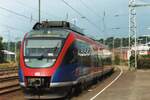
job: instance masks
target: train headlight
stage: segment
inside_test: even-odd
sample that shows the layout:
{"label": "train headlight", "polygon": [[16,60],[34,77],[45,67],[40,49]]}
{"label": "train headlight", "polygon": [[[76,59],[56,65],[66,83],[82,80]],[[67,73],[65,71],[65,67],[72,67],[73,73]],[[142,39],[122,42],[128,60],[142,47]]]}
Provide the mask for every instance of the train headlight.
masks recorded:
{"label": "train headlight", "polygon": [[28,78],[28,86],[35,87],[41,86],[41,78]]}
{"label": "train headlight", "polygon": [[34,84],[32,85],[36,87],[41,86],[41,80],[36,80],[31,84]]}
{"label": "train headlight", "polygon": [[27,77],[27,86],[29,87],[38,88],[36,87],[48,88],[50,83],[50,79],[52,78],[48,77]]}

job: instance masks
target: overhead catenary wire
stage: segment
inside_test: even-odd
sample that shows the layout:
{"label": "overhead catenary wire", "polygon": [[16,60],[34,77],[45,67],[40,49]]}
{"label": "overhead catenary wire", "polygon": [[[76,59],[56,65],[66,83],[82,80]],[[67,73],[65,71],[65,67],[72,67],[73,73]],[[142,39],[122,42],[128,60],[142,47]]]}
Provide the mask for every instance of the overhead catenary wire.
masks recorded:
{"label": "overhead catenary wire", "polygon": [[10,29],[22,32],[26,32],[26,30],[21,29],[13,27],[13,26],[2,24],[0,24],[1,27],[5,27]]}
{"label": "overhead catenary wire", "polygon": [[80,0],[81,3],[94,14],[95,16],[100,17],[102,17],[100,15],[95,12],[95,10],[94,10],[90,7],[82,0]]}
{"label": "overhead catenary wire", "polygon": [[74,11],[79,15],[82,17],[86,17],[82,15],[79,11],[72,7],[69,3],[64,0],[60,0],[63,2]]}
{"label": "overhead catenary wire", "polygon": [[69,7],[75,12],[83,18],[87,20],[91,25],[95,26],[95,28],[101,31],[99,27],[94,23],[90,20],[77,10],[70,5],[69,3],[64,0],[60,0]]}
{"label": "overhead catenary wire", "polygon": [[[26,32],[26,30],[16,28],[16,27],[4,24],[1,23],[0,26],[1,27],[9,28],[10,29],[22,32]],[[0,16],[8,17],[10,16],[5,15],[2,13],[0,13]],[[23,28],[27,29],[26,28],[28,27],[23,26]],[[26,21],[23,21],[20,19],[19,18],[20,21],[24,22]],[[15,22],[17,22],[19,20],[17,19]]]}
{"label": "overhead catenary wire", "polygon": [[[29,9],[33,9],[35,11],[39,10],[37,9],[39,8],[32,7],[21,2],[21,0],[17,0],[16,3],[18,3],[20,5],[24,6],[25,8],[28,7]],[[41,9],[41,13],[52,16],[55,18],[59,18],[60,20],[60,17],[54,15],[45,11]]]}
{"label": "overhead catenary wire", "polygon": [[[8,32],[10,30],[16,33],[18,32],[22,34],[26,32],[27,31],[19,28],[16,28],[12,26],[4,24],[0,24],[0,27],[4,27],[7,28]],[[18,34],[12,36],[17,36],[22,37],[24,35],[16,35]],[[3,33],[3,36],[4,38],[6,35],[4,35],[4,32],[0,32],[2,33],[1,36],[2,36]],[[8,36],[7,34],[7,39],[8,37],[9,36],[11,35],[9,33],[11,32],[7,33],[9,34]]]}
{"label": "overhead catenary wire", "polygon": [[[27,22],[21,19],[23,18],[17,18],[16,20],[16,18],[13,20],[10,21],[14,21],[18,23],[18,22],[25,23]],[[8,15],[6,15],[2,13],[0,13],[0,16],[2,16],[6,18],[10,19],[10,16]],[[26,28],[28,27],[23,27]],[[32,21],[32,18],[31,19]],[[30,22],[31,22],[31,21],[30,20]]]}
{"label": "overhead catenary wire", "polygon": [[[31,17],[29,17],[27,16],[14,11],[7,8],[3,7],[0,6],[0,9],[4,10],[15,15],[28,19],[31,19]],[[38,21],[36,19],[32,18],[33,22],[34,21]]]}

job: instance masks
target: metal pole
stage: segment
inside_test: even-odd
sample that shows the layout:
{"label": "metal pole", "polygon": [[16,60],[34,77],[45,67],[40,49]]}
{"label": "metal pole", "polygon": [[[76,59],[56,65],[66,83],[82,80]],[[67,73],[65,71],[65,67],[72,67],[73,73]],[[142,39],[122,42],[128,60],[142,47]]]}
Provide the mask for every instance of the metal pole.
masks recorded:
{"label": "metal pole", "polygon": [[[131,9],[129,7],[129,32],[128,37],[129,37],[128,41],[129,39],[128,44],[128,67],[130,68],[131,67],[130,64],[130,58],[131,54],[129,57],[129,55],[131,52],[131,45],[130,47],[131,39],[131,34],[130,36],[131,30],[130,31],[131,26],[131,22],[130,24],[131,20],[130,17],[131,19]],[[129,5],[131,1],[129,0]]]}
{"label": "metal pole", "polygon": [[[134,40],[135,52],[135,69],[137,69],[137,29],[136,16],[136,8],[134,8],[134,15],[135,13],[133,20],[134,18]],[[135,3],[135,0],[134,1]]]}
{"label": "metal pole", "polygon": [[102,19],[103,27],[103,31],[105,34],[106,30],[105,19],[105,16],[106,14],[104,10]]}
{"label": "metal pole", "polygon": [[[134,67],[136,70],[137,66],[137,41],[136,36],[137,32],[136,17],[136,11],[135,6],[132,5],[135,5],[135,0],[129,0],[129,49],[130,51],[128,52],[131,52],[131,49],[133,45],[135,49],[134,51],[134,55],[131,55],[135,57],[133,58],[135,59],[129,59],[128,65],[129,63],[129,68],[130,67]],[[130,63],[131,65],[130,61],[131,62],[130,60],[132,60],[132,64],[133,62],[134,64],[134,66],[131,66]]]}
{"label": "metal pole", "polygon": [[[10,36],[10,31],[8,31],[8,52],[12,51],[10,49],[10,41],[11,43]],[[10,54],[8,54],[8,56],[7,60],[10,61],[11,59],[10,58]]]}
{"label": "metal pole", "polygon": [[146,43],[148,43],[148,37],[146,35]]}
{"label": "metal pole", "polygon": [[[134,45],[135,49],[135,56],[134,54],[135,58],[134,60],[135,66],[134,66],[136,70],[137,67],[137,40],[136,35],[137,37],[137,32],[136,17],[136,13],[135,8],[138,7],[143,7],[150,6],[150,4],[136,4],[135,0],[129,0],[129,50],[131,50],[131,46]],[[130,61],[131,60],[129,60],[128,64],[131,68]]]}
{"label": "metal pole", "polygon": [[113,38],[113,68],[114,66],[115,57],[114,48],[114,36]]}
{"label": "metal pole", "polygon": [[17,41],[15,41],[15,62],[17,62],[17,55],[16,57],[17,53]]}
{"label": "metal pole", "polygon": [[39,0],[39,24],[40,22],[41,17],[40,19],[41,16],[41,0]]}
{"label": "metal pole", "polygon": [[123,38],[121,38],[121,57],[120,61],[121,63],[119,64],[122,64],[123,56],[123,52],[122,48],[123,42]]}
{"label": "metal pole", "polygon": [[135,31],[135,39],[134,37],[135,41],[134,39],[135,42],[134,46],[135,44],[135,69],[137,69],[137,37],[136,39],[137,35]]}
{"label": "metal pole", "polygon": [[67,12],[66,17],[66,21],[68,21],[69,16]]}

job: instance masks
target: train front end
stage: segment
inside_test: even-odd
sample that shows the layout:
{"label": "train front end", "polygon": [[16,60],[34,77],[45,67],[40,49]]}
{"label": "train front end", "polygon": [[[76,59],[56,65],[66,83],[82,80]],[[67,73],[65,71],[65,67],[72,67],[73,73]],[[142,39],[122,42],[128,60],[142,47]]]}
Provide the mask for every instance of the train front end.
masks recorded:
{"label": "train front end", "polygon": [[59,98],[65,96],[66,94],[67,89],[69,89],[69,87],[59,87],[59,83],[55,84],[53,84],[53,81],[58,80],[60,79],[54,79],[54,76],[56,76],[56,71],[60,65],[67,49],[69,45],[64,43],[66,42],[71,43],[72,39],[66,40],[66,37],[67,39],[69,33],[67,30],[60,28],[47,28],[47,27],[46,23],[45,26],[46,28],[39,28],[42,27],[40,23],[38,27],[37,25],[34,30],[26,34],[23,41],[22,40],[22,45],[20,51],[20,63],[19,76],[20,86],[22,87],[25,94],[25,97],[31,99],[36,99],[43,98],[41,99],[48,98]]}

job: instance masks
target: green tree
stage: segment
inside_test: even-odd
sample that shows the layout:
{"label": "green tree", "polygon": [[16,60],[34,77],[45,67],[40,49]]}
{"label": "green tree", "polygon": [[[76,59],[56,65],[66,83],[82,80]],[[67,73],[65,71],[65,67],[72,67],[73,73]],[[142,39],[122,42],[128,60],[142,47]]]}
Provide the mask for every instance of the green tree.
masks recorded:
{"label": "green tree", "polygon": [[113,47],[113,41],[114,37],[109,37],[105,40],[105,44],[109,46],[108,47],[112,49]]}
{"label": "green tree", "polygon": [[103,45],[105,40],[104,39],[99,39],[98,42],[102,43]]}
{"label": "green tree", "polygon": [[[8,50],[12,52],[15,52],[15,42],[4,42],[3,45],[5,50]],[[9,43],[9,47],[8,49],[8,45]]]}
{"label": "green tree", "polygon": [[114,41],[114,47],[117,48],[121,46],[121,38],[115,38]]}
{"label": "green tree", "polygon": [[123,47],[127,47],[129,44],[129,38],[122,38],[123,46]]}

